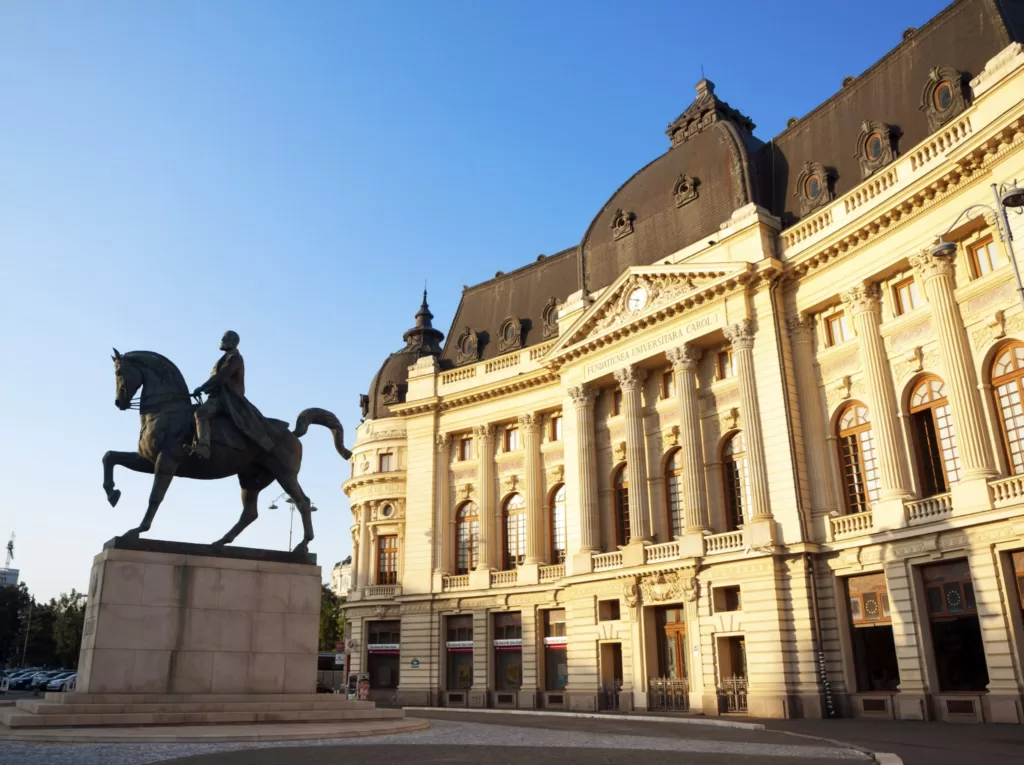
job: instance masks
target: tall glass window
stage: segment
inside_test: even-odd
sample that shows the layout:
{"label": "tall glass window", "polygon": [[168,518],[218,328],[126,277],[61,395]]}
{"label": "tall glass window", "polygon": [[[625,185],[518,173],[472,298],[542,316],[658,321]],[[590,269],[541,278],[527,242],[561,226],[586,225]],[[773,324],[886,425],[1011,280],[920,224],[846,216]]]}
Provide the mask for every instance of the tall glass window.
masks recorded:
{"label": "tall glass window", "polygon": [[916,449],[917,465],[923,496],[931,496],[947,492],[951,486],[959,481],[961,468],[955,430],[946,393],[945,383],[937,377],[929,376],[921,380],[913,390],[910,403],[911,420]]}
{"label": "tall glass window", "polygon": [[565,562],[567,549],[566,540],[565,500],[565,485],[561,484],[553,491],[551,503],[552,511],[551,517],[552,563],[560,564]]}
{"label": "tall glass window", "polygon": [[869,412],[865,406],[857,401],[847,406],[841,414],[838,425],[839,453],[847,510],[850,514],[863,512],[869,508],[871,503],[878,501],[879,491],[878,467]]}
{"label": "tall glass window", "polygon": [[1000,412],[1005,451],[1011,474],[1015,475],[1024,473],[1024,404],[1022,404],[1022,391],[1024,391],[1024,343],[1014,342],[1000,350],[994,361],[991,376],[991,380],[997,405]]}
{"label": "tall glass window", "polygon": [[617,544],[625,545],[629,542],[630,530],[629,507],[629,480],[628,465],[623,465],[616,473],[613,483],[616,515],[616,522]]}
{"label": "tall glass window", "polygon": [[666,463],[666,501],[670,532],[674,537],[682,535],[684,527],[684,513],[682,499],[682,467],[681,450],[675,450]]}
{"label": "tall glass window", "polygon": [[513,494],[505,502],[503,511],[505,523],[505,540],[506,538],[504,569],[508,570],[513,569],[524,562],[526,549],[526,504],[521,494]]}
{"label": "tall glass window", "polygon": [[466,574],[476,566],[478,550],[479,518],[476,503],[468,502],[461,506],[457,512],[456,523],[456,569],[458,574]]}
{"label": "tall glass window", "polygon": [[744,524],[749,511],[750,481],[747,457],[745,451],[745,440],[742,432],[737,432],[728,438],[723,449],[723,474],[725,485],[726,513],[726,523],[729,530],[736,530]]}

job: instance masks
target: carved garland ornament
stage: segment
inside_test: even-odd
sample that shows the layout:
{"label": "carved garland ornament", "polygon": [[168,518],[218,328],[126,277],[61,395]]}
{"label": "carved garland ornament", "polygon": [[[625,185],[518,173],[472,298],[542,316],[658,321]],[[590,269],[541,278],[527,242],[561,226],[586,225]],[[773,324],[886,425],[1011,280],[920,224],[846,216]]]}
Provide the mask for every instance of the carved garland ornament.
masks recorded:
{"label": "carved garland ornament", "polygon": [[603,312],[595,321],[594,329],[599,331],[613,327],[635,318],[637,311],[628,309],[629,296],[642,287],[648,296],[642,310],[646,311],[672,302],[712,280],[708,277],[694,277],[683,275],[640,275],[634,274],[623,283],[614,299],[608,303]]}
{"label": "carved garland ornament", "polygon": [[677,571],[659,572],[642,577],[640,585],[644,602],[660,602],[684,600],[691,603],[697,598],[697,581],[691,570],[684,572]]}

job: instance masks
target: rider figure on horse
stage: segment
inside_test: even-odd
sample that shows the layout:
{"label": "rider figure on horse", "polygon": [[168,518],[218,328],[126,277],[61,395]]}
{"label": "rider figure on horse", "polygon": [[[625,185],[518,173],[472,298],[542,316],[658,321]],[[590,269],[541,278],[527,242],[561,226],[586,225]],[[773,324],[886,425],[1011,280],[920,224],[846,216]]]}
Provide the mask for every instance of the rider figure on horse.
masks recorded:
{"label": "rider figure on horse", "polygon": [[229,330],[223,334],[219,349],[225,352],[217,362],[208,381],[194,391],[192,395],[207,394],[208,400],[195,410],[196,438],[192,453],[207,460],[210,456],[211,420],[219,414],[227,414],[240,432],[268,452],[273,450],[276,441],[271,437],[269,427],[260,411],[248,401],[244,394],[244,361],[237,349],[240,339],[236,332]]}

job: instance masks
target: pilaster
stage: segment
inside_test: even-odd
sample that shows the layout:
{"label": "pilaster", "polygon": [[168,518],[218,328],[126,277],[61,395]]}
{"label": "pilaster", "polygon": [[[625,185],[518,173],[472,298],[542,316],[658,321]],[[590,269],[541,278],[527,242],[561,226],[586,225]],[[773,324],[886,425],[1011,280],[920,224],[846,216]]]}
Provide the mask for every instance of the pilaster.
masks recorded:
{"label": "pilaster", "polygon": [[495,471],[494,438],[495,430],[493,425],[478,425],[473,430],[479,463],[480,521],[479,530],[477,571],[485,572],[492,569],[496,535],[495,524]]}
{"label": "pilaster", "polygon": [[432,536],[434,549],[434,574],[443,574],[449,572],[450,560],[449,548],[451,541],[447,532],[449,526],[448,517],[451,511],[449,493],[449,469],[451,437],[447,434],[437,434],[435,438],[436,454],[436,481],[435,491],[436,499],[434,527]]}
{"label": "pilaster", "polygon": [[[586,572],[590,571],[589,558],[591,554],[600,551],[600,528],[597,475],[597,459],[594,428],[594,406],[597,396],[597,390],[585,385],[578,385],[569,388],[568,393],[573,403],[576,457],[578,466],[578,492],[581,521],[581,530],[579,551],[586,559]],[[577,573],[584,573],[576,565],[574,560],[573,570]]]}
{"label": "pilaster", "polygon": [[647,521],[650,508],[642,395],[643,383],[647,375],[646,371],[633,364],[615,371],[614,376],[622,391],[622,409],[624,417],[626,442],[626,457],[629,473],[629,498],[630,532],[629,544],[642,543],[651,539]]}
{"label": "pilaster", "polygon": [[525,454],[524,462],[526,511],[527,515],[527,533],[525,565],[534,566],[545,562],[543,520],[543,481],[540,449],[541,435],[541,417],[531,412],[518,416],[519,431],[522,435]]}
{"label": "pilaster", "polygon": [[684,506],[684,527],[686,534],[699,533],[710,529],[705,480],[703,465],[704,461],[701,434],[701,426],[698,402],[696,369],[701,356],[701,350],[688,343],[667,352],[667,358],[672,363],[675,377],[680,419],[680,447],[683,471],[682,482]]}

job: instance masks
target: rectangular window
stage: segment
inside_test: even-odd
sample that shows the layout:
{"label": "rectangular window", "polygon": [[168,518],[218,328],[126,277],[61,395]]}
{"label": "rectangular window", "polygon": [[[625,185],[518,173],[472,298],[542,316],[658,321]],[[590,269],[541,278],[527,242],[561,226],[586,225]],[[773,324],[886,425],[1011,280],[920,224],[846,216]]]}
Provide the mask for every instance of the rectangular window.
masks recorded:
{"label": "rectangular window", "polygon": [[934,659],[938,675],[940,692],[984,692],[989,680],[972,580],[967,560],[959,560],[922,567],[921,572],[925,593],[931,632]]}
{"label": "rectangular window", "polygon": [[510,427],[506,429],[505,436],[505,450],[510,452],[520,449],[519,429],[516,427]]}
{"label": "rectangular window", "polygon": [[543,610],[544,673],[545,683],[545,690],[554,691],[565,689],[568,681],[567,641],[564,609]]}
{"label": "rectangular window", "polygon": [[460,461],[465,461],[473,458],[473,439],[467,436],[461,438],[459,441],[459,448],[458,452]]}
{"label": "rectangular window", "polygon": [[999,267],[1003,264],[993,239],[990,235],[969,248],[972,266],[976,278],[984,276]]}
{"label": "rectangular window", "polygon": [[825,319],[827,339],[828,346],[832,346],[840,344],[850,339],[853,336],[849,330],[846,317],[844,312],[840,311],[831,315]]}
{"label": "rectangular window", "polygon": [[1016,552],[1012,554],[1012,559],[1021,607],[1024,608],[1024,552]]}
{"label": "rectangular window", "polygon": [[620,603],[619,599],[611,599],[609,600],[600,600],[598,604],[598,617],[599,621],[616,621],[620,620]]}
{"label": "rectangular window", "polygon": [[394,470],[394,455],[390,453],[379,454],[379,472],[390,472]]}
{"label": "rectangular window", "polygon": [[378,562],[377,585],[387,585],[398,584],[398,535],[385,535],[378,538]]}
{"label": "rectangular window", "polygon": [[399,681],[400,643],[400,620],[395,620],[369,622],[368,626],[367,663],[371,689],[392,689],[397,688]]}
{"label": "rectangular window", "polygon": [[715,612],[739,611],[742,610],[742,606],[740,586],[736,585],[734,586],[717,587],[713,588],[713,603]]}
{"label": "rectangular window", "polygon": [[614,417],[621,413],[622,399],[622,393],[621,389],[615,388],[612,393],[611,412]]}
{"label": "rectangular window", "polygon": [[920,296],[918,286],[915,279],[912,277],[899,282],[893,287],[895,311],[896,315],[902,315],[911,311],[921,306],[922,302]]}
{"label": "rectangular window", "polygon": [[670,369],[662,373],[661,388],[661,399],[667,399],[675,395],[675,384],[673,371]]}
{"label": "rectangular window", "polygon": [[716,373],[719,380],[736,377],[736,366],[734,356],[731,348],[719,351],[716,357]]}
{"label": "rectangular window", "polygon": [[554,415],[551,420],[551,424],[550,441],[561,441],[563,437],[562,434],[562,426],[563,424],[561,415]]}
{"label": "rectangular window", "polygon": [[899,682],[899,673],[885,576],[882,572],[850,577],[844,581],[849,604],[850,632],[857,692],[897,691]]}
{"label": "rectangular window", "polygon": [[516,612],[494,614],[494,642],[495,689],[501,691],[514,690],[522,687],[522,637],[521,614]]}
{"label": "rectangular window", "polygon": [[447,690],[462,690],[472,687],[473,641],[472,616],[468,615],[446,616],[446,627]]}

